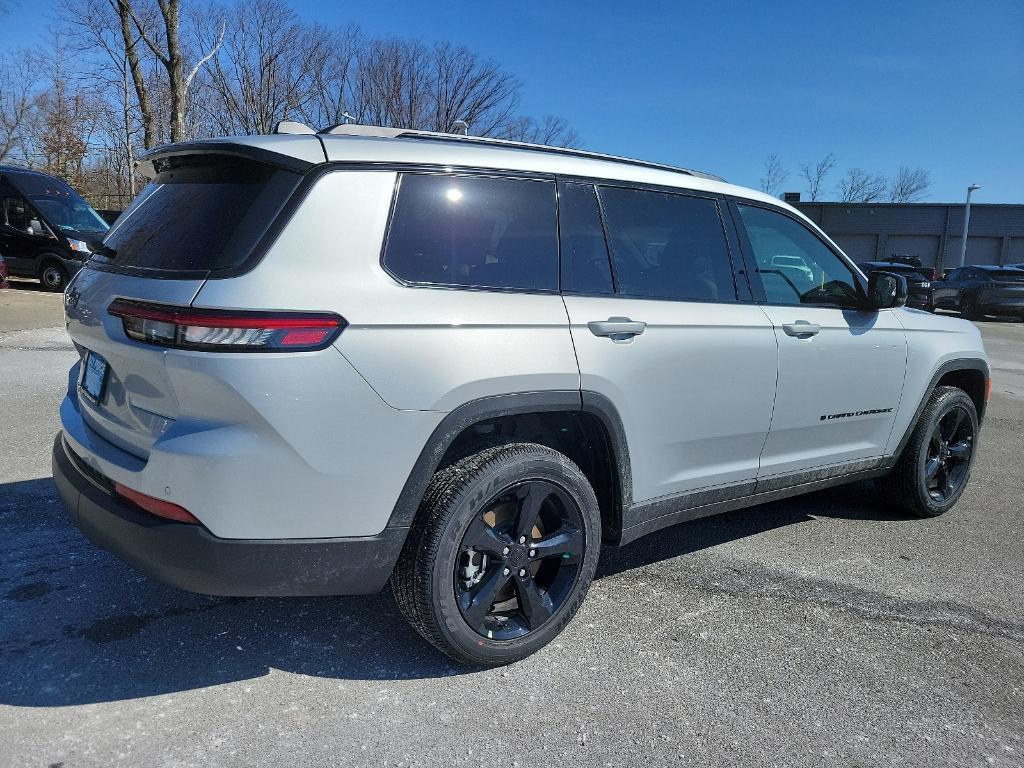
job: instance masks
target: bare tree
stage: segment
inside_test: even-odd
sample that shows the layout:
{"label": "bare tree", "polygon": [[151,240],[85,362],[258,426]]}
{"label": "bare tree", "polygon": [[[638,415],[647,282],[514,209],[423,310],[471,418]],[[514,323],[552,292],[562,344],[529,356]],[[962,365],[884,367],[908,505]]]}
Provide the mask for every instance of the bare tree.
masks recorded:
{"label": "bare tree", "polygon": [[907,166],[901,166],[897,175],[890,185],[889,190],[889,201],[897,203],[906,203],[920,200],[927,196],[927,191],[931,184],[929,172],[921,166],[913,169]]}
{"label": "bare tree", "polygon": [[581,144],[577,133],[564,118],[548,115],[539,122],[530,117],[520,117],[511,122],[508,126],[497,131],[495,137],[536,144],[552,146],[574,148]]}
{"label": "bare tree", "polygon": [[35,106],[35,88],[38,81],[38,69],[30,53],[26,51],[14,51],[8,56],[0,55],[0,162],[11,158],[19,153],[23,154],[31,117]]}
{"label": "bare tree", "polygon": [[845,202],[872,202],[881,200],[885,195],[888,184],[886,177],[881,174],[872,174],[859,168],[851,168],[840,182],[839,187],[840,201]]}
{"label": "bare tree", "polygon": [[[314,73],[323,71],[330,58],[332,38],[321,28],[302,24],[293,9],[280,0],[239,0],[227,15],[227,32],[221,54],[212,60],[207,73],[202,79],[212,98],[201,99],[199,108],[206,111],[217,134],[267,134],[278,120],[299,117],[304,112],[302,108],[310,98],[316,78]],[[216,36],[221,33],[199,23],[199,42],[205,49],[217,46]],[[212,26],[219,29],[222,25],[215,21]]]}
{"label": "bare tree", "polygon": [[354,108],[353,90],[357,67],[357,59],[363,44],[362,34],[356,26],[350,25],[337,30],[325,31],[327,55],[320,65],[310,73],[311,79],[308,96],[298,106],[298,113],[302,120],[311,126],[326,127],[344,122],[346,113]]}
{"label": "bare tree", "polygon": [[500,131],[513,120],[513,113],[519,101],[520,84],[512,75],[504,71],[492,60],[484,59],[465,48],[447,43],[438,43],[431,53],[432,74],[431,83],[433,113],[427,126],[429,130],[451,132],[456,121],[462,120],[468,123],[477,135],[491,135]]}
{"label": "bare tree", "polygon": [[162,39],[150,31],[132,4],[132,0],[117,0],[121,8],[130,16],[138,34],[165,70],[169,89],[169,110],[170,142],[177,142],[186,139],[186,123],[187,99],[189,88],[202,66],[215,56],[223,41],[224,33],[223,25],[218,40],[196,63],[186,74],[186,55],[181,36],[181,15],[180,0],[156,0],[162,22]]}
{"label": "bare tree", "polygon": [[824,180],[836,165],[836,158],[831,152],[817,162],[808,162],[800,165],[801,175],[808,184],[808,196],[810,201],[817,201],[822,191]]}
{"label": "bare tree", "polygon": [[788,172],[784,170],[781,159],[777,153],[770,153],[764,161],[764,175],[759,182],[761,191],[773,196],[778,196],[781,190],[783,184],[788,177]]}

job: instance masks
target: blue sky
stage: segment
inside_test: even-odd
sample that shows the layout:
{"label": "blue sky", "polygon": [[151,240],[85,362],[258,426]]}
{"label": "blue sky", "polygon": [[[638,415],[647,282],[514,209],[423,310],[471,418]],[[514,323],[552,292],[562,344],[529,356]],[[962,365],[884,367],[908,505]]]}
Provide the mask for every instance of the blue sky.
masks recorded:
{"label": "blue sky", "polygon": [[[586,148],[709,170],[744,185],[757,186],[766,154],[778,152],[790,174],[786,189],[802,190],[797,165],[834,151],[839,163],[829,186],[851,165],[892,175],[901,164],[929,168],[933,182],[928,201],[962,201],[968,183],[982,184],[975,202],[1024,202],[1024,2],[816,2],[812,3],[606,2],[439,3],[407,0],[348,0],[344,3],[292,0],[303,17],[326,24],[356,22],[369,34],[452,40],[497,60],[523,82],[523,113],[562,115],[577,129]],[[50,0],[9,0],[13,11],[0,25],[0,45],[25,45],[45,37],[39,6]]]}

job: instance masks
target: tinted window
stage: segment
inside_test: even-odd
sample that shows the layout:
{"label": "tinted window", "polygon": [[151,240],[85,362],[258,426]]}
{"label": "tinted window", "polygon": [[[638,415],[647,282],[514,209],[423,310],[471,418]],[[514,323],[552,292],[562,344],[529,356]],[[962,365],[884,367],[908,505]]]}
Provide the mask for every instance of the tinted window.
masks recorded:
{"label": "tinted window", "polygon": [[739,211],[751,245],[758,275],[768,303],[785,305],[818,304],[852,308],[859,305],[859,292],[852,272],[835,253],[804,225],[780,213],[759,207],[739,205]]}
{"label": "tinted window", "polygon": [[518,179],[504,179],[403,174],[384,254],[384,264],[399,278],[413,282],[484,287],[554,290],[559,288],[555,187],[552,182]]}
{"label": "tinted window", "polygon": [[736,297],[729,257],[717,205],[713,200],[676,194],[619,188],[601,187],[600,194],[606,218],[618,292],[626,295],[687,300],[734,301]]}
{"label": "tinted window", "polygon": [[610,264],[595,189],[591,184],[564,183],[559,184],[559,223],[562,287],[564,291],[584,293],[613,293],[613,287]]}
{"label": "tinted window", "polygon": [[184,159],[176,163],[168,162],[151,183],[146,186],[103,241],[104,247],[92,259],[114,266],[173,272],[203,272],[233,268],[242,264],[297,185],[300,175],[261,164]]}

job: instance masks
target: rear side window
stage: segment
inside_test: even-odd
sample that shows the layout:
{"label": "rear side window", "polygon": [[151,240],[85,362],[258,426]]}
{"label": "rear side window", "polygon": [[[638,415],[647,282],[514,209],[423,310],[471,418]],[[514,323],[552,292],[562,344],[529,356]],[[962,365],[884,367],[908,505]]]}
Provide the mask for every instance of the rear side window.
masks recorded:
{"label": "rear side window", "polygon": [[586,184],[559,182],[559,228],[561,263],[561,286],[563,291],[580,293],[613,294],[613,284],[608,253],[594,185]]}
{"label": "rear side window", "polygon": [[103,241],[103,248],[93,257],[93,261],[111,266],[171,273],[205,273],[232,269],[241,266],[290,196],[301,178],[298,174],[259,163],[172,158],[163,165],[152,182],[147,185]]}
{"label": "rear side window", "polygon": [[409,282],[459,286],[557,291],[559,287],[555,186],[553,182],[533,180],[411,174],[402,174],[383,259],[385,267],[398,278]]}
{"label": "rear side window", "polygon": [[736,296],[730,260],[718,207],[714,200],[677,194],[623,188],[601,187],[600,194],[606,220],[618,292],[626,296],[705,301],[736,301]]}

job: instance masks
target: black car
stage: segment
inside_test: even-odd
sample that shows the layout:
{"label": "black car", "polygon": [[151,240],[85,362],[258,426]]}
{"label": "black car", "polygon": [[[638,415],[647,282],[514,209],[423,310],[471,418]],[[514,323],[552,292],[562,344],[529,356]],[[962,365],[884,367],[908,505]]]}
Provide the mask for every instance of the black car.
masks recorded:
{"label": "black car", "polygon": [[973,265],[952,269],[945,274],[944,279],[933,286],[933,300],[936,308],[956,310],[969,319],[978,319],[986,315],[1010,315],[1024,318],[1024,269],[1010,266],[991,266]]}
{"label": "black car", "polygon": [[64,181],[42,173],[8,166],[0,166],[0,246],[6,258],[10,275],[39,278],[45,289],[62,292],[68,281],[91,254],[91,243],[102,240],[109,227],[94,209]]}
{"label": "black car", "polygon": [[929,311],[933,310],[932,295],[931,268],[919,266],[911,266],[903,263],[882,261],[873,261],[859,264],[860,268],[867,274],[874,271],[884,271],[903,275],[907,281],[908,289],[908,295],[907,306]]}

